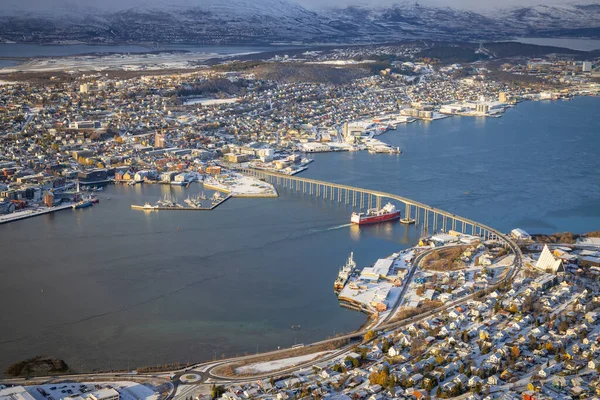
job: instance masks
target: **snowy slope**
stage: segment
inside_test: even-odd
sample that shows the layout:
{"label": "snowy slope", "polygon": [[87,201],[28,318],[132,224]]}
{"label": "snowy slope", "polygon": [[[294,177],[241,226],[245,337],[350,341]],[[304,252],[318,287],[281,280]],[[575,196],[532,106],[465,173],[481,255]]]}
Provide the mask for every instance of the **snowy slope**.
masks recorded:
{"label": "snowy slope", "polygon": [[465,40],[500,39],[511,36],[543,34],[547,32],[588,28],[597,29],[600,35],[600,4],[576,5],[545,5],[494,10],[479,13],[469,10],[419,5],[414,2],[403,2],[387,6],[358,6],[331,8],[307,9],[293,0],[106,0],[100,2],[93,0],[2,0],[3,5],[0,9],[0,39],[23,41],[51,42],[61,40],[80,40],[90,42],[142,41],[216,43],[267,43],[277,41],[331,42],[364,42],[385,41],[410,38],[453,39]]}

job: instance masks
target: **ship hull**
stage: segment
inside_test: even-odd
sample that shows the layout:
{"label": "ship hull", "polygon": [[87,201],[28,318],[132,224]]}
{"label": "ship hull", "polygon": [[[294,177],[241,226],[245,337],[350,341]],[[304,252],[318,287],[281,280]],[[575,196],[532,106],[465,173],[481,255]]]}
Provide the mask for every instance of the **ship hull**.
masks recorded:
{"label": "ship hull", "polygon": [[358,219],[353,219],[350,221],[354,224],[361,225],[374,224],[383,222],[396,220],[400,218],[401,211],[396,212],[378,216],[362,217]]}

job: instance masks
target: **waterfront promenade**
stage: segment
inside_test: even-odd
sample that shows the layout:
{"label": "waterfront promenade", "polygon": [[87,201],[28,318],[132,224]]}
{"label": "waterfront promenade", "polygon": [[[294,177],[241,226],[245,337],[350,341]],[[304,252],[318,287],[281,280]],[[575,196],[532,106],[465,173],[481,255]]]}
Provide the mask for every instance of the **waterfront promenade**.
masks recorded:
{"label": "waterfront promenade", "polygon": [[72,209],[72,204],[62,205],[53,207],[49,207],[19,211],[13,213],[0,216],[0,225],[25,219],[46,214],[48,214],[63,210]]}

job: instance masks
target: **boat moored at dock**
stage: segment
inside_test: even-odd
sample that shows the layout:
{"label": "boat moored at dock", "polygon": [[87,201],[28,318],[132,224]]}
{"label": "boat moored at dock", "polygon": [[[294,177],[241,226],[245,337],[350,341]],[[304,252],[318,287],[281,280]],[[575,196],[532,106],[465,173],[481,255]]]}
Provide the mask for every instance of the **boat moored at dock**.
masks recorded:
{"label": "boat moored at dock", "polygon": [[82,201],[72,204],[72,208],[75,209],[77,209],[89,207],[93,205],[92,201],[90,200],[82,200]]}
{"label": "boat moored at dock", "polygon": [[348,281],[351,275],[354,271],[356,267],[356,264],[353,259],[353,252],[351,252],[346,264],[341,268],[339,272],[334,284],[334,293],[339,294],[344,287]]}

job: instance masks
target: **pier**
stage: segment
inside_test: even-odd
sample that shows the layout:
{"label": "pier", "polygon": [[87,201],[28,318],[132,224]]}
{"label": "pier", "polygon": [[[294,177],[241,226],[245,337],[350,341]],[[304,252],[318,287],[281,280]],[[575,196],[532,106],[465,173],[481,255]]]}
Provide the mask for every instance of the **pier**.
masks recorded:
{"label": "pier", "polygon": [[153,211],[209,211],[214,209],[232,197],[230,194],[222,199],[218,202],[212,204],[211,207],[198,207],[176,206],[172,207],[164,206],[151,206],[151,207],[136,205],[131,205],[131,208],[136,210]]}
{"label": "pier", "polygon": [[44,208],[34,209],[29,209],[21,211],[17,211],[13,213],[5,215],[0,216],[0,225],[3,224],[25,219],[41,215],[48,214],[63,210],[72,209],[72,203],[57,206]]}
{"label": "pier", "polygon": [[358,211],[374,208],[381,208],[384,202],[391,201],[402,203],[404,209],[401,222],[405,224],[415,224],[420,227],[426,232],[435,232],[441,230],[445,232],[452,230],[462,233],[480,237],[485,240],[498,240],[505,248],[510,248],[515,255],[519,268],[522,257],[519,247],[506,235],[493,228],[480,223],[399,195],[373,190],[277,173],[268,171],[246,168],[237,170],[244,174],[258,178],[279,187],[287,188],[293,191],[321,198],[351,207]]}

